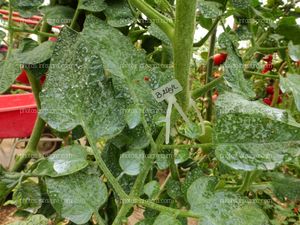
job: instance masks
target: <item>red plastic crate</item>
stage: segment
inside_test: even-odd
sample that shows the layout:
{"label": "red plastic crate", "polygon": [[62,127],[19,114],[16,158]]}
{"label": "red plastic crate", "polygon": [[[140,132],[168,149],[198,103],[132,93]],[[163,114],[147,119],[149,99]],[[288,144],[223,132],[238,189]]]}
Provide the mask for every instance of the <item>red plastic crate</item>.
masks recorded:
{"label": "red plastic crate", "polygon": [[28,137],[31,135],[37,115],[37,109],[34,97],[32,93],[24,94],[4,95],[0,96],[0,138],[21,138]]}

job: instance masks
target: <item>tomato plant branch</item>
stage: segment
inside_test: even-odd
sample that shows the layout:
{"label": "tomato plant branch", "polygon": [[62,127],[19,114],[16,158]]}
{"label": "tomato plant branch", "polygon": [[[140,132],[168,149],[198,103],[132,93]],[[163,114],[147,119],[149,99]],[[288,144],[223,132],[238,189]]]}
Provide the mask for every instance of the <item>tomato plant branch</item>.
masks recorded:
{"label": "tomato plant branch", "polygon": [[[26,163],[28,163],[33,156],[38,154],[37,153],[37,146],[38,144],[44,128],[45,126],[45,122],[38,116],[35,123],[30,139],[27,146],[26,147],[24,152],[21,156],[16,162],[12,169],[12,171],[18,171],[22,170]],[[41,86],[38,79],[36,79],[32,73],[31,74],[30,70],[26,70],[29,81],[31,85],[32,89],[38,109],[40,109],[40,100],[39,95],[41,88]]]}
{"label": "tomato plant branch", "polygon": [[45,122],[39,117],[38,117],[35,123],[30,139],[24,151],[20,157],[21,158],[18,158],[12,169],[13,172],[21,171],[25,165],[29,162],[32,157],[37,155],[37,146],[39,142],[41,135],[45,126]]}
{"label": "tomato plant branch", "polygon": [[172,42],[174,39],[174,25],[171,19],[163,15],[156,10],[143,0],[129,0],[130,3],[137,8],[143,13],[153,22],[162,29]]}
{"label": "tomato plant branch", "polygon": [[[40,29],[40,31],[39,31],[35,29],[34,31],[40,33],[42,33],[43,34],[51,31],[51,27],[47,22],[45,19],[42,23],[42,25]],[[43,35],[38,34],[39,36],[39,42],[41,43],[48,40],[48,37]],[[38,28],[38,27],[39,26],[35,27]]]}
{"label": "tomato plant branch", "polygon": [[[131,198],[140,196],[140,192],[145,182],[145,180],[149,172],[153,165],[154,159],[154,157],[147,157],[144,162],[143,167],[141,171],[137,177],[130,193],[129,196]],[[128,203],[122,205],[113,223],[113,225],[117,225],[121,224],[122,219],[124,218],[133,205]],[[164,141],[164,135],[165,129],[162,129],[155,142],[156,146],[160,146]],[[153,152],[152,148],[149,154],[153,154]],[[158,148],[157,151],[159,150]]]}
{"label": "tomato plant branch", "polygon": [[87,138],[92,148],[94,156],[99,167],[102,171],[114,189],[115,191],[121,199],[128,199],[128,197],[120,185],[117,180],[110,171],[103,160],[101,156],[101,154],[98,148],[97,147],[96,141],[92,138],[92,135],[90,135],[89,131],[87,131],[86,129],[84,130]]}
{"label": "tomato plant branch", "polygon": [[280,92],[279,83],[279,79],[278,79],[276,80],[275,81],[273,86],[274,88],[274,92],[272,101],[270,106],[273,107],[277,104],[279,97]]}
{"label": "tomato plant branch", "polygon": [[161,145],[160,147],[163,149],[179,149],[194,148],[202,148],[213,147],[213,144],[211,143],[207,143],[203,144],[199,144],[185,145]]}
{"label": "tomato plant branch", "polygon": [[49,33],[44,32],[40,31],[25,29],[17,27],[11,26],[12,27],[6,26],[4,26],[0,25],[0,27],[9,31],[10,30],[12,32],[17,32],[33,34],[45,37],[58,37],[58,35],[57,34]]}
{"label": "tomato plant branch", "polygon": [[74,29],[76,25],[76,23],[80,13],[80,11],[79,7],[77,7],[74,15],[71,23],[70,28]]}
{"label": "tomato plant branch", "polygon": [[242,193],[248,190],[250,186],[259,173],[259,171],[247,171],[242,184],[237,191],[237,192]]}
{"label": "tomato plant branch", "polygon": [[[280,81],[281,80],[277,79],[274,84],[274,93],[272,101],[270,106],[272,107],[276,105],[278,101],[280,94],[280,89],[279,84],[280,86]],[[282,70],[283,72],[285,65],[286,67],[287,62],[283,62],[280,67],[278,71],[280,77],[280,74],[282,74]]]}
{"label": "tomato plant branch", "polygon": [[37,108],[39,109],[41,108],[41,104],[39,96],[39,94],[42,88],[41,87],[40,80],[35,77],[29,69],[25,69],[26,71],[27,76],[31,86],[33,94],[34,94],[36,105],[37,103]]}
{"label": "tomato plant branch", "polygon": [[185,112],[189,106],[190,94],[190,75],[189,77],[190,69],[190,63],[192,56],[193,44],[195,27],[196,13],[196,0],[188,0],[190,1],[182,0],[178,0],[176,3],[175,33],[173,46],[174,58],[174,67],[175,77],[179,82],[183,88],[183,91],[178,94],[178,102],[182,107]]}
{"label": "tomato plant branch", "polygon": [[268,74],[264,74],[256,72],[245,70],[244,73],[247,74],[257,76],[268,78],[279,79],[279,76],[277,75]]}
{"label": "tomato plant branch", "polygon": [[100,215],[98,211],[96,211],[95,213],[94,211],[94,215],[96,219],[98,225],[105,225],[105,222],[104,221]]}
{"label": "tomato plant branch", "polygon": [[208,91],[214,88],[220,83],[223,81],[223,76],[218,77],[220,78],[215,79],[212,81],[199,88],[194,90],[192,93],[192,97],[195,99],[196,99],[203,95]]}
{"label": "tomato plant branch", "polygon": [[13,42],[14,32],[12,28],[12,21],[13,11],[11,5],[11,3],[9,3],[9,9],[8,26],[7,28],[8,32],[8,39],[9,43],[7,55],[7,58],[9,58],[13,49]]}
{"label": "tomato plant branch", "polygon": [[[213,68],[214,62],[213,58],[215,46],[216,38],[216,34],[217,30],[215,28],[214,30],[211,37],[210,42],[208,54],[208,58],[209,58],[207,65],[206,80],[205,84],[206,83],[207,84],[209,83],[211,78],[212,78]],[[208,105],[206,111],[206,120],[211,121],[212,117],[212,109],[213,105],[212,96],[212,92],[210,88],[207,92]]]}
{"label": "tomato plant branch", "polygon": [[169,213],[176,216],[195,218],[199,218],[199,215],[191,211],[185,211],[178,209],[176,209],[157,204],[153,202],[141,199],[133,199],[131,200],[137,204],[139,204],[149,208],[154,209],[161,212]]}
{"label": "tomato plant branch", "polygon": [[208,32],[199,42],[193,44],[195,45],[192,46],[197,47],[201,47],[209,38],[212,34],[216,28],[221,18],[219,17],[217,18],[216,18],[213,24],[212,25],[212,26]]}
{"label": "tomato plant branch", "polygon": [[283,46],[281,47],[268,47],[270,48],[258,47],[256,50],[258,51],[266,54],[275,52],[276,51],[280,50],[284,50],[288,48],[287,46]]}

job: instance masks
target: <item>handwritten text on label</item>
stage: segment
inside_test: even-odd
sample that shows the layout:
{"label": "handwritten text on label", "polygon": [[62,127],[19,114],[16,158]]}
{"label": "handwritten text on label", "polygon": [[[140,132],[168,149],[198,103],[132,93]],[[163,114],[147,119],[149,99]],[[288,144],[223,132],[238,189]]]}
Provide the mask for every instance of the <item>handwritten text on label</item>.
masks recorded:
{"label": "handwritten text on label", "polygon": [[161,102],[167,99],[172,95],[174,95],[182,91],[182,87],[179,82],[175,79],[153,91],[152,94],[157,101],[160,102]]}

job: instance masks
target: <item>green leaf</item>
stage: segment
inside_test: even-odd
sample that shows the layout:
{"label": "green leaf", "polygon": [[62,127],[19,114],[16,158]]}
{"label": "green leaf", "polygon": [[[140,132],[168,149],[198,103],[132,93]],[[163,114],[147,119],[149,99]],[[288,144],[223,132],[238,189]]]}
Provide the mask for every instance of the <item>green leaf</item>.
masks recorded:
{"label": "green leaf", "polygon": [[46,177],[47,191],[52,205],[59,214],[63,217],[72,221],[77,224],[81,224],[85,223],[89,221],[93,213],[98,211],[101,206],[106,202],[108,196],[107,189],[104,183],[102,182],[97,174],[91,174],[86,171],[73,174],[69,176],[54,178]]}
{"label": "green leaf", "polygon": [[217,121],[214,127],[213,141],[216,146],[216,156],[221,162],[230,167],[236,169],[249,171],[256,170],[271,170],[278,166],[284,162],[292,159],[300,154],[300,124],[296,123],[286,111],[269,107],[259,102],[253,101],[249,101],[238,95],[233,93],[226,93],[219,96],[216,104],[217,116]]}
{"label": "green leaf", "polygon": [[175,164],[179,164],[184,162],[188,160],[190,158],[190,154],[189,149],[174,149],[175,159]]}
{"label": "green leaf", "polygon": [[220,191],[216,192],[213,191],[218,181],[213,177],[203,177],[196,180],[190,187],[187,192],[187,199],[191,206],[191,210],[198,214],[201,219],[201,224],[208,225],[217,225],[221,224],[232,225],[260,225],[269,224],[268,218],[262,210],[253,202],[249,199],[243,197],[235,193],[231,192]]}
{"label": "green leaf", "polygon": [[25,182],[19,185],[18,185],[14,191],[12,200],[7,202],[7,203],[11,204],[15,204],[18,208],[32,213],[36,213],[38,209],[42,206],[42,196],[41,192],[40,187],[39,185],[32,181],[29,180]]}
{"label": "green leaf", "polygon": [[298,111],[300,111],[300,76],[296,74],[289,74],[288,72],[287,77],[280,77],[280,88],[281,88],[283,92],[292,92],[294,97],[295,103],[297,107]]}
{"label": "green leaf", "polygon": [[46,41],[34,48],[24,49],[17,49],[15,52],[15,59],[21,64],[29,64],[31,65],[38,64],[42,63],[51,58],[54,49],[55,43],[50,41]]}
{"label": "green leaf", "polygon": [[62,132],[71,130],[80,124],[84,129],[95,140],[101,137],[108,138],[116,135],[122,131],[125,125],[124,114],[124,100],[115,97],[110,83],[105,80],[102,62],[99,53],[104,46],[95,43],[100,43],[96,33],[90,32],[78,33],[68,28],[62,30],[58,41],[55,47],[48,75],[41,94],[40,93],[41,105],[40,116],[53,128]]}
{"label": "green leaf", "polygon": [[79,4],[78,7],[79,9],[88,11],[93,12],[100,12],[106,9],[107,5],[104,0],[79,0]]}
{"label": "green leaf", "polygon": [[9,225],[48,225],[48,220],[44,215],[36,214],[37,215],[32,215],[27,218],[26,221],[19,221],[8,224]]}
{"label": "green leaf", "polygon": [[129,128],[132,129],[136,127],[140,124],[141,120],[142,112],[140,108],[141,107],[137,107],[133,106],[126,109],[125,119],[127,123]]}
{"label": "green leaf", "polygon": [[155,220],[153,224],[154,225],[181,225],[181,223],[176,219],[175,215],[173,215],[165,213],[160,213],[160,214]]}
{"label": "green leaf", "polygon": [[282,201],[286,201],[286,199],[293,201],[299,201],[300,199],[300,188],[299,190],[300,184],[300,179],[290,176],[286,176],[282,174],[278,173],[271,173],[269,174],[272,179],[271,183],[273,191],[278,198]]}
{"label": "green leaf", "polygon": [[145,156],[144,151],[140,150],[131,150],[133,151],[128,151],[120,155],[119,163],[121,167],[125,174],[132,176],[135,176],[139,174],[142,168],[144,161]]}
{"label": "green leaf", "polygon": [[157,156],[155,161],[159,169],[160,170],[164,170],[168,168],[170,163],[169,157],[168,156],[169,154],[170,153],[165,150],[165,152],[160,152]]}
{"label": "green leaf", "polygon": [[38,13],[38,7],[42,5],[44,1],[42,0],[11,0],[9,1],[11,5],[14,10],[19,12],[22,17],[30,17]]}
{"label": "green leaf", "polygon": [[300,60],[300,45],[295,45],[291,42],[289,42],[288,47],[288,51],[290,56],[292,60],[296,62]]}
{"label": "green leaf", "polygon": [[72,174],[81,170],[88,166],[88,161],[86,160],[87,154],[85,150],[82,146],[78,145],[73,145],[71,146],[64,147],[56,151],[48,157],[39,162],[36,169],[33,172],[34,174],[53,177],[57,177]]}
{"label": "green leaf", "polygon": [[193,182],[204,175],[202,171],[199,167],[197,167],[193,169],[188,172],[183,183],[182,182],[181,188],[184,195],[186,197],[187,192],[188,188],[192,185]]}
{"label": "green leaf", "polygon": [[17,78],[21,71],[21,65],[16,61],[14,53],[14,51],[11,56],[5,60],[0,62],[0,93],[2,93],[6,91],[14,82],[16,78]]}
{"label": "green leaf", "polygon": [[250,0],[231,0],[232,5],[236,8],[241,9],[245,9],[251,6],[250,4]]}
{"label": "green leaf", "polygon": [[291,40],[295,45],[300,44],[300,39],[298,38],[300,35],[300,26],[297,24],[296,19],[296,18],[291,16],[289,17],[284,17],[279,21],[278,26],[276,29],[276,32],[281,35],[284,36],[287,40]]}
{"label": "green leaf", "polygon": [[150,23],[152,24],[148,27],[148,32],[153,36],[160,40],[164,43],[168,45],[171,45],[171,42],[167,35],[154,23]]}
{"label": "green leaf", "polygon": [[144,185],[144,193],[149,197],[147,198],[151,199],[156,196],[159,192],[160,191],[160,187],[159,183],[155,180],[154,180],[152,181],[151,181]]}
{"label": "green leaf", "polygon": [[206,18],[216,18],[222,15],[223,13],[222,9],[221,11],[222,4],[218,3],[219,2],[207,1],[202,0],[198,1],[198,8],[201,14]]}
{"label": "green leaf", "polygon": [[195,123],[194,122],[190,122],[190,123],[185,124],[181,127],[180,127],[179,131],[180,133],[188,138],[193,139],[195,139],[201,135],[201,127]]}
{"label": "green leaf", "polygon": [[[135,48],[130,41],[130,39],[126,37],[118,30],[108,25],[103,21],[93,16],[88,16],[85,23],[83,32],[94,36],[95,38],[90,41],[95,47],[101,49],[99,53],[103,61],[104,69],[112,76],[115,94],[119,97],[124,97],[128,103],[133,103],[138,104],[143,108],[147,121],[151,122],[155,114],[161,113],[165,113],[165,103],[157,103],[152,94],[152,89],[158,88],[162,82],[166,83],[173,74],[173,71],[168,70],[163,73],[157,68],[152,68],[147,65],[146,57],[144,52]],[[144,81],[144,76],[149,76],[151,81],[151,82]]]}
{"label": "green leaf", "polygon": [[125,128],[122,132],[122,133],[112,139],[112,143],[118,147],[121,148],[125,146],[129,149],[134,150],[138,149],[143,149],[149,145],[150,143],[149,139],[148,139],[146,134],[142,125],[140,125],[133,129]]}
{"label": "green leaf", "polygon": [[41,12],[45,15],[47,23],[52,26],[57,26],[59,25],[70,24],[72,21],[73,16],[75,12],[76,11],[72,8],[67,6],[58,5],[54,5],[56,6],[46,6],[42,8],[41,7]]}
{"label": "green leaf", "polygon": [[237,28],[236,32],[239,39],[240,40],[250,40],[252,38],[252,34],[246,25],[241,25]]}
{"label": "green leaf", "polygon": [[13,189],[17,184],[20,177],[20,174],[10,172],[6,172],[0,165],[0,204],[2,204],[5,200],[7,196]]}
{"label": "green leaf", "polygon": [[134,21],[134,17],[130,8],[127,2],[128,1],[122,0],[118,1],[110,1],[108,2],[108,6],[105,10],[104,13],[107,19],[107,23],[113,27],[122,27],[130,25]]}
{"label": "green leaf", "polygon": [[181,185],[180,181],[176,180],[175,180],[172,178],[170,178],[167,183],[166,185],[166,189],[169,196],[174,199],[178,199],[181,198],[182,194],[183,194],[181,189]]}
{"label": "green leaf", "polygon": [[238,54],[237,55],[236,47],[238,42],[238,38],[235,36],[230,35],[224,32],[219,36],[219,40],[220,47],[226,49],[228,55],[226,60],[224,64],[225,71],[224,72],[224,78],[226,83],[232,90],[232,91],[246,96],[249,98],[253,98],[256,96],[253,90],[252,84],[251,81],[245,79],[243,70],[244,66],[242,60]]}

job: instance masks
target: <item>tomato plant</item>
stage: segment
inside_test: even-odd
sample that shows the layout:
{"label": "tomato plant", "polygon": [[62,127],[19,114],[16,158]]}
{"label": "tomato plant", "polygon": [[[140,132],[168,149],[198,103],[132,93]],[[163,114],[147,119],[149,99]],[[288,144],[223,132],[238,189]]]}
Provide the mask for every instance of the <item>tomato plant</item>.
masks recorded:
{"label": "tomato plant", "polygon": [[[4,15],[1,28],[8,32],[0,32],[0,39],[9,47],[0,64],[0,93],[10,93],[9,88],[15,81],[20,73],[27,75],[39,112],[32,134],[24,152],[17,157],[13,168],[5,169],[0,167],[0,204],[15,205],[25,216],[24,221],[13,224],[133,224],[131,220],[138,208],[142,209],[143,217],[135,224],[154,225],[195,224],[234,225],[299,224],[300,178],[300,76],[299,72],[300,48],[300,28],[296,19],[299,15],[299,2],[268,1],[264,4],[256,0],[132,0],[58,0],[52,0],[45,6],[42,0],[15,0],[11,1],[0,1],[3,8],[0,13]],[[41,156],[36,149],[44,127],[51,128],[58,137],[63,137],[63,147],[48,156]],[[208,30],[201,36],[203,29]],[[200,41],[194,41],[200,35]]]}

